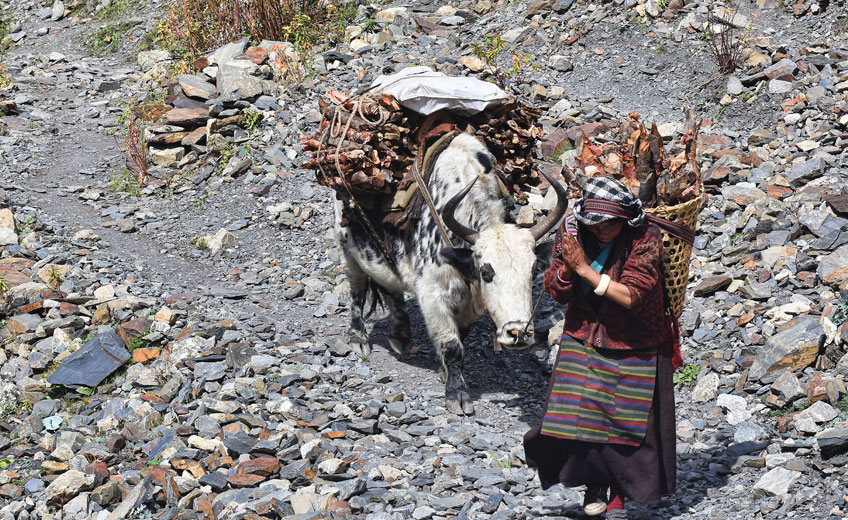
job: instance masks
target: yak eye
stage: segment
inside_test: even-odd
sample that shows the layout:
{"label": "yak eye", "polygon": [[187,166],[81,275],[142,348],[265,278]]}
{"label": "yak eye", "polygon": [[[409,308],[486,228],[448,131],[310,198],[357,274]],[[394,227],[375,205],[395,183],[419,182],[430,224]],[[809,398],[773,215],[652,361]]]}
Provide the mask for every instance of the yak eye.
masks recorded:
{"label": "yak eye", "polygon": [[492,267],[489,263],[485,263],[480,269],[481,277],[486,283],[491,283],[494,277],[495,273]]}

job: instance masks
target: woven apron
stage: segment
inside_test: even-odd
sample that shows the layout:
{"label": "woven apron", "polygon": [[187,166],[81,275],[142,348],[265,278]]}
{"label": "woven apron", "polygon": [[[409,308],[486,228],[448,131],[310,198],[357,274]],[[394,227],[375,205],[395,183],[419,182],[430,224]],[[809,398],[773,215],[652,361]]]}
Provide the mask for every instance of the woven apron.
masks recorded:
{"label": "woven apron", "polygon": [[607,351],[605,356],[565,333],[561,343],[549,398],[541,429],[542,434],[560,438],[599,443],[607,443],[639,446],[644,438],[653,398],[656,378],[657,348],[637,351]]}

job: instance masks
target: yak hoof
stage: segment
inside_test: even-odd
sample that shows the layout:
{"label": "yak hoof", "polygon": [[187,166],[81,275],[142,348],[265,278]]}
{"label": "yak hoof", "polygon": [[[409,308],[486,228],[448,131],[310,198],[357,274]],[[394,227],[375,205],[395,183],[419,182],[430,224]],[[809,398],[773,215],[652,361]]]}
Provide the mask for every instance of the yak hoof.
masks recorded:
{"label": "yak hoof", "polygon": [[399,338],[389,337],[388,340],[389,345],[394,352],[400,355],[407,355],[410,350],[410,344],[408,340],[404,340]]}
{"label": "yak hoof", "polygon": [[359,331],[353,331],[350,333],[349,342],[350,346],[355,353],[362,356],[370,355],[371,351],[371,344],[368,336],[366,333]]}
{"label": "yak hoof", "polygon": [[465,391],[460,391],[453,395],[446,396],[446,407],[448,411],[456,415],[473,415],[475,411],[469,395]]}

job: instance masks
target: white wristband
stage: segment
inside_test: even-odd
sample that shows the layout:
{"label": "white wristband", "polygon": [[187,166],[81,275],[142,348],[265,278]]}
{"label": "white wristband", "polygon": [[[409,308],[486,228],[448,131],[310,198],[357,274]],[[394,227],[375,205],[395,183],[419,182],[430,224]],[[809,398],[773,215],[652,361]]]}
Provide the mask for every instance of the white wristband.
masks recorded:
{"label": "white wristband", "polygon": [[603,274],[600,281],[598,285],[594,290],[594,293],[599,296],[604,296],[610,284],[611,280],[609,276],[605,274]]}

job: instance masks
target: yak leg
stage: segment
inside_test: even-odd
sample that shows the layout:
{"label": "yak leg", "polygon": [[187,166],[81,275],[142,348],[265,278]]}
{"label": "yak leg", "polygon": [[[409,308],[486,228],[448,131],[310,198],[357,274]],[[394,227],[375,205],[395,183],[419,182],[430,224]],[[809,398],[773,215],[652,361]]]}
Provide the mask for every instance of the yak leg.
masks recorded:
{"label": "yak leg", "polygon": [[401,355],[408,354],[411,340],[411,334],[410,321],[403,295],[402,293],[384,291],[384,300],[390,313],[390,332],[388,338],[388,342],[393,351]]}
{"label": "yak leg", "polygon": [[[436,348],[441,365],[441,375],[445,382],[446,408],[452,413],[459,415],[475,413],[462,371],[462,362],[464,354],[464,349],[454,315],[443,305],[444,299],[430,293],[424,293],[425,297],[419,300],[430,337]],[[427,299],[426,294],[432,297]]]}
{"label": "yak leg", "polygon": [[363,314],[368,294],[369,277],[354,260],[345,253],[345,271],[350,285],[351,297],[350,309],[351,321],[349,335],[349,344],[354,351],[362,355],[369,355],[371,351],[371,345],[369,336],[367,332]]}

